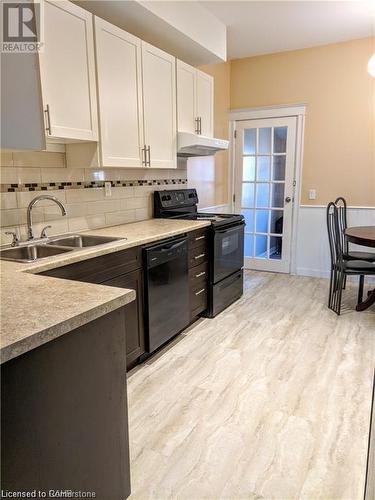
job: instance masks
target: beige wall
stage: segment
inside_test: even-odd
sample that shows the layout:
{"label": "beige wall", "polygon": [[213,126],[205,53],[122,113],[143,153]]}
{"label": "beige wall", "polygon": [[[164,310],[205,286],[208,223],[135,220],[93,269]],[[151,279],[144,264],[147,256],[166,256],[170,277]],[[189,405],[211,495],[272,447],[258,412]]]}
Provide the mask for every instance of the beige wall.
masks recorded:
{"label": "beige wall", "polygon": [[[203,158],[190,158],[187,163],[188,180],[189,186],[197,188],[200,201],[200,207],[209,207],[228,203],[228,152],[220,152],[211,157]],[[202,66],[200,69],[214,77],[214,136],[219,138],[228,139],[228,114],[230,107],[230,63],[222,63],[222,64]]]}
{"label": "beige wall", "polygon": [[[339,195],[345,195],[350,205],[363,206],[375,206],[375,128],[374,123],[375,79],[369,76],[366,69],[369,58],[375,52],[374,37],[348,42],[301,50],[235,60],[231,61],[230,102],[230,109],[298,103],[307,103],[305,130],[302,193],[302,204],[324,204]],[[317,189],[317,200],[309,201],[307,195],[309,189]]]}

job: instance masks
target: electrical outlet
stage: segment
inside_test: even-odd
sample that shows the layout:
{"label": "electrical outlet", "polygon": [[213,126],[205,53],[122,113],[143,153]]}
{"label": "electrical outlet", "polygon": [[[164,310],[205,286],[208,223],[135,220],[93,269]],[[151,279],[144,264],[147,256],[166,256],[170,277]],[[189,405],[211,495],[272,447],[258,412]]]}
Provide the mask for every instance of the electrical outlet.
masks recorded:
{"label": "electrical outlet", "polygon": [[308,196],[309,200],[315,200],[316,198],[316,190],[314,189],[310,189],[308,193]]}
{"label": "electrical outlet", "polygon": [[106,182],[104,183],[105,189],[105,196],[108,197],[112,196],[112,189],[111,182]]}

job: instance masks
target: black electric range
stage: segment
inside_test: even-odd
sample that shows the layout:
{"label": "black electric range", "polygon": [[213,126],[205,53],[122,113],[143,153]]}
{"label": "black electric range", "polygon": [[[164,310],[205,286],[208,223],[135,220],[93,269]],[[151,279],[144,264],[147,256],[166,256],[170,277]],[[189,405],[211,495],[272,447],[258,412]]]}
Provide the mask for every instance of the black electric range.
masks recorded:
{"label": "black electric range", "polygon": [[243,293],[244,236],[244,216],[236,214],[222,214],[198,212],[197,206],[199,201],[196,189],[182,189],[178,190],[154,191],[154,218],[166,218],[196,220],[207,220],[211,221],[209,233],[209,253],[210,257],[209,276],[209,306],[206,316],[211,317],[215,316],[240,297]]}

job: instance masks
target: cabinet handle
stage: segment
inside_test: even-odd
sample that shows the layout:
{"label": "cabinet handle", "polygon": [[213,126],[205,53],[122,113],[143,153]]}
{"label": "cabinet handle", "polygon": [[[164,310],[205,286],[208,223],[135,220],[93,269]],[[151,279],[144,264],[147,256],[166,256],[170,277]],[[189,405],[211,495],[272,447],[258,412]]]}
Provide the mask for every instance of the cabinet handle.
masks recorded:
{"label": "cabinet handle", "polygon": [[203,254],[200,254],[194,257],[195,260],[202,258],[205,256],[205,253],[201,253]]}
{"label": "cabinet handle", "polygon": [[205,275],[207,273],[205,272],[201,272],[197,274],[196,273],[195,277],[198,278]]}
{"label": "cabinet handle", "polygon": [[195,133],[198,134],[199,134],[199,119],[197,116],[195,119]]}
{"label": "cabinet handle", "polygon": [[[151,164],[150,150],[150,146],[148,146],[146,150],[146,166],[149,166],[150,168]],[[148,161],[147,158],[147,152],[148,154]]]}
{"label": "cabinet handle", "polygon": [[147,166],[146,153],[146,145],[144,145],[144,146],[141,151],[142,151],[142,165]]}
{"label": "cabinet handle", "polygon": [[205,239],[205,235],[202,236],[196,237],[195,236],[195,241],[199,241],[200,240]]}
{"label": "cabinet handle", "polygon": [[48,135],[51,135],[51,127],[50,116],[50,112],[49,103],[48,105],[47,103],[46,108],[44,111],[46,118],[46,126],[45,130],[47,131]]}
{"label": "cabinet handle", "polygon": [[195,293],[196,297],[197,296],[204,292],[205,290],[205,288],[202,289]]}
{"label": "cabinet handle", "polygon": [[198,126],[199,124],[199,130],[198,134],[200,135],[202,134],[201,121],[201,117],[199,117]]}

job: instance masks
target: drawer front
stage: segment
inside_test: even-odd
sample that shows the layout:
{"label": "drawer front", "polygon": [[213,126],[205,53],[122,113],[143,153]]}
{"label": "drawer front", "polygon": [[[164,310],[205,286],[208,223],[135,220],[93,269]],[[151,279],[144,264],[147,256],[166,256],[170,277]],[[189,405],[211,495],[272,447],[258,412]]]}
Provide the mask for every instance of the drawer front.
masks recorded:
{"label": "drawer front", "polygon": [[92,258],[69,265],[49,270],[41,274],[54,277],[94,283],[99,283],[142,267],[141,250],[141,246],[132,248]]}
{"label": "drawer front", "polygon": [[189,280],[191,289],[196,287],[198,283],[202,283],[207,282],[208,278],[208,264],[209,263],[205,262],[189,270]]}
{"label": "drawer front", "polygon": [[202,312],[207,309],[208,290],[208,286],[206,282],[204,282],[199,284],[195,287],[191,289],[190,296],[190,302],[191,318],[193,318]]}
{"label": "drawer front", "polygon": [[206,228],[189,233],[189,248],[193,248],[199,246],[203,244],[207,244],[208,238],[208,232]]}
{"label": "drawer front", "polygon": [[211,318],[215,316],[220,312],[242,296],[243,292],[243,270],[240,270],[227,278],[223,280],[218,284],[214,285],[212,289],[212,307],[210,307],[212,314]]}
{"label": "drawer front", "polygon": [[195,267],[207,261],[208,259],[208,254],[207,245],[204,243],[196,247],[192,248],[189,249],[189,266],[190,268]]}

